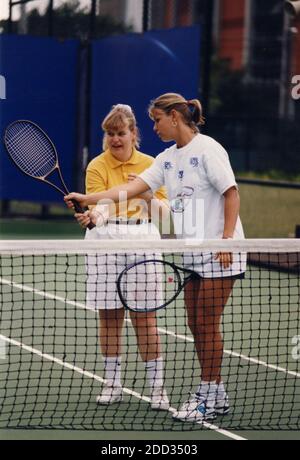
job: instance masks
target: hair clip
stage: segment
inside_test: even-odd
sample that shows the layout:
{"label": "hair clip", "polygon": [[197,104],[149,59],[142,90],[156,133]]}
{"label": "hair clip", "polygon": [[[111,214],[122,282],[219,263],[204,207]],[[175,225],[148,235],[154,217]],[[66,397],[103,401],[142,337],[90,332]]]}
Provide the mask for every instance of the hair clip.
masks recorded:
{"label": "hair clip", "polygon": [[133,113],[132,109],[129,105],[123,104],[118,104],[114,106],[113,105],[113,109],[118,110],[118,109],[123,110],[130,111],[128,112]]}

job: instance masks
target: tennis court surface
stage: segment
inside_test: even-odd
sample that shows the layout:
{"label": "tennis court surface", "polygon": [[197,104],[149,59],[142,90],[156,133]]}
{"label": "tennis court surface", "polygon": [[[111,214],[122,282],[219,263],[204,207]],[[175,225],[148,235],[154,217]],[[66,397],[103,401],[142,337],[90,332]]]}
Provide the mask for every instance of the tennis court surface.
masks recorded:
{"label": "tennis court surface", "polygon": [[[184,241],[168,241],[139,243],[139,248],[132,248],[132,242],[116,241],[100,242],[56,241],[4,241],[0,242],[1,268],[0,280],[1,292],[0,366],[1,372],[0,405],[0,429],[55,429],[152,432],[187,432],[224,430],[231,433],[252,430],[300,430],[300,240],[247,240],[243,242],[206,242],[198,248]],[[96,398],[104,384],[102,359],[99,347],[99,329],[98,312],[86,302],[86,255],[127,254],[137,254],[141,259],[159,254],[163,259],[181,266],[184,253],[225,250],[223,246],[236,254],[247,253],[248,261],[245,279],[237,280],[224,312],[222,328],[224,338],[223,375],[230,401],[230,413],[226,416],[217,418],[212,424],[184,422],[173,419],[172,415],[198,386],[200,371],[192,336],[188,327],[182,292],[170,305],[156,312],[166,366],[165,383],[171,403],[170,411],[155,411],[151,409],[148,384],[145,377],[145,370],[137,349],[135,334],[128,316],[123,333],[123,374],[124,402],[107,406],[96,405]],[[102,288],[117,295],[116,285],[109,280]],[[167,275],[165,280],[160,280],[167,293],[169,280]]]}

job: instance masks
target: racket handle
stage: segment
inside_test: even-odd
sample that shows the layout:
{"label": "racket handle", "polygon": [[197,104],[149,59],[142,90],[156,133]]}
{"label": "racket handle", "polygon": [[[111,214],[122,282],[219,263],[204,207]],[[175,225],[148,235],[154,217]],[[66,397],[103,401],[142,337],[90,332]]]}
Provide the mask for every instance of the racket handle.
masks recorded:
{"label": "racket handle", "polygon": [[[85,211],[84,210],[79,204],[76,200],[71,200],[74,205],[74,208],[77,214],[78,213],[83,214]],[[91,230],[92,229],[95,227],[95,224],[91,222],[90,222],[87,227],[88,228]]]}

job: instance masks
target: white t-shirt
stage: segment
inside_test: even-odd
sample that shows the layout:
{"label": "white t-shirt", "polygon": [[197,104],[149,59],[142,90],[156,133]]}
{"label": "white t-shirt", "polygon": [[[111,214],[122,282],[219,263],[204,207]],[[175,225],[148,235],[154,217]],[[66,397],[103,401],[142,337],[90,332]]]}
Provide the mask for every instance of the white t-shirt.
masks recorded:
{"label": "white t-shirt", "polygon": [[[167,187],[168,196],[171,206],[175,229],[177,238],[215,239],[222,238],[224,227],[224,199],[223,195],[229,188],[237,186],[227,153],[221,145],[209,136],[198,134],[185,146],[179,149],[175,144],[157,156],[152,166],[138,176],[154,191],[163,185]],[[241,222],[238,218],[234,234],[234,238],[240,239],[245,238]]]}
{"label": "white t-shirt", "polygon": [[[162,185],[166,185],[172,212],[175,230],[177,238],[204,239],[219,239],[223,237],[224,223],[224,194],[229,188],[237,186],[227,153],[222,146],[210,137],[198,133],[191,142],[182,148],[178,148],[174,145],[158,155],[152,166],[139,175],[150,187],[154,191]],[[212,252],[203,252],[198,254],[190,253],[185,253],[183,259],[184,266],[194,271],[204,278],[222,278],[228,276],[238,275],[246,271],[246,254],[233,254],[233,261],[231,266],[225,269],[220,264]],[[238,217],[234,234],[234,238],[243,240],[244,234],[241,222]]]}

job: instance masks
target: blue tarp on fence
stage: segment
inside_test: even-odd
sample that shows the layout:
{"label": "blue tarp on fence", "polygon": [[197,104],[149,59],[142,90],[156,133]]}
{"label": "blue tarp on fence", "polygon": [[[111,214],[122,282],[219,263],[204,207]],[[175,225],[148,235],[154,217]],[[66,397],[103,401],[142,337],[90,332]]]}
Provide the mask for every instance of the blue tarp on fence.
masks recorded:
{"label": "blue tarp on fence", "polygon": [[142,35],[132,34],[99,40],[93,43],[92,60],[93,64],[92,83],[91,116],[91,141],[90,152],[93,157],[101,152],[102,144],[101,122],[113,104],[122,103],[131,105],[135,112],[142,137],[142,143],[141,150],[154,156],[166,147],[153,132],[153,124],[146,113],[150,100],[165,92],[180,92],[188,99],[198,97],[200,62],[200,30],[199,26],[184,28],[148,32]]}
{"label": "blue tarp on fence", "polygon": [[[17,119],[29,119],[41,126],[53,141],[59,154],[61,167],[67,184],[72,190],[77,187],[78,179],[75,175],[75,164],[81,164],[77,157],[83,143],[85,124],[84,115],[89,102],[90,133],[90,142],[89,151],[90,159],[102,151],[102,139],[101,122],[112,106],[117,103],[130,104],[135,111],[142,136],[141,150],[154,156],[166,147],[153,132],[153,122],[148,118],[147,110],[150,100],[165,92],[180,92],[187,98],[197,97],[199,84],[200,56],[200,27],[189,27],[160,31],[153,31],[142,34],[131,34],[94,41],[92,45],[90,102],[86,100],[87,92],[80,86],[87,74],[86,61],[80,59],[80,42],[76,40],[68,40],[61,42],[52,38],[44,38],[19,35],[0,35],[0,73],[6,80],[6,99],[1,101],[0,132],[2,136],[7,125]],[[62,201],[60,197],[53,189],[22,174],[10,161],[1,142],[0,163],[0,199],[37,201],[42,203]],[[84,170],[78,173],[84,176]]]}
{"label": "blue tarp on fence", "polygon": [[[15,35],[0,35],[1,58],[0,65],[0,74],[6,79],[6,99],[0,101],[1,106],[0,131],[2,138],[6,125],[17,119],[29,119],[40,125],[50,137],[56,146],[61,160],[61,165],[66,182],[72,186],[74,161],[76,157],[77,84],[77,68],[79,43],[75,40],[60,42],[55,39]],[[0,164],[0,198],[36,201],[41,202],[56,201],[60,200],[59,195],[51,188],[30,178],[25,176],[13,165],[5,151],[3,143],[1,143]]]}

